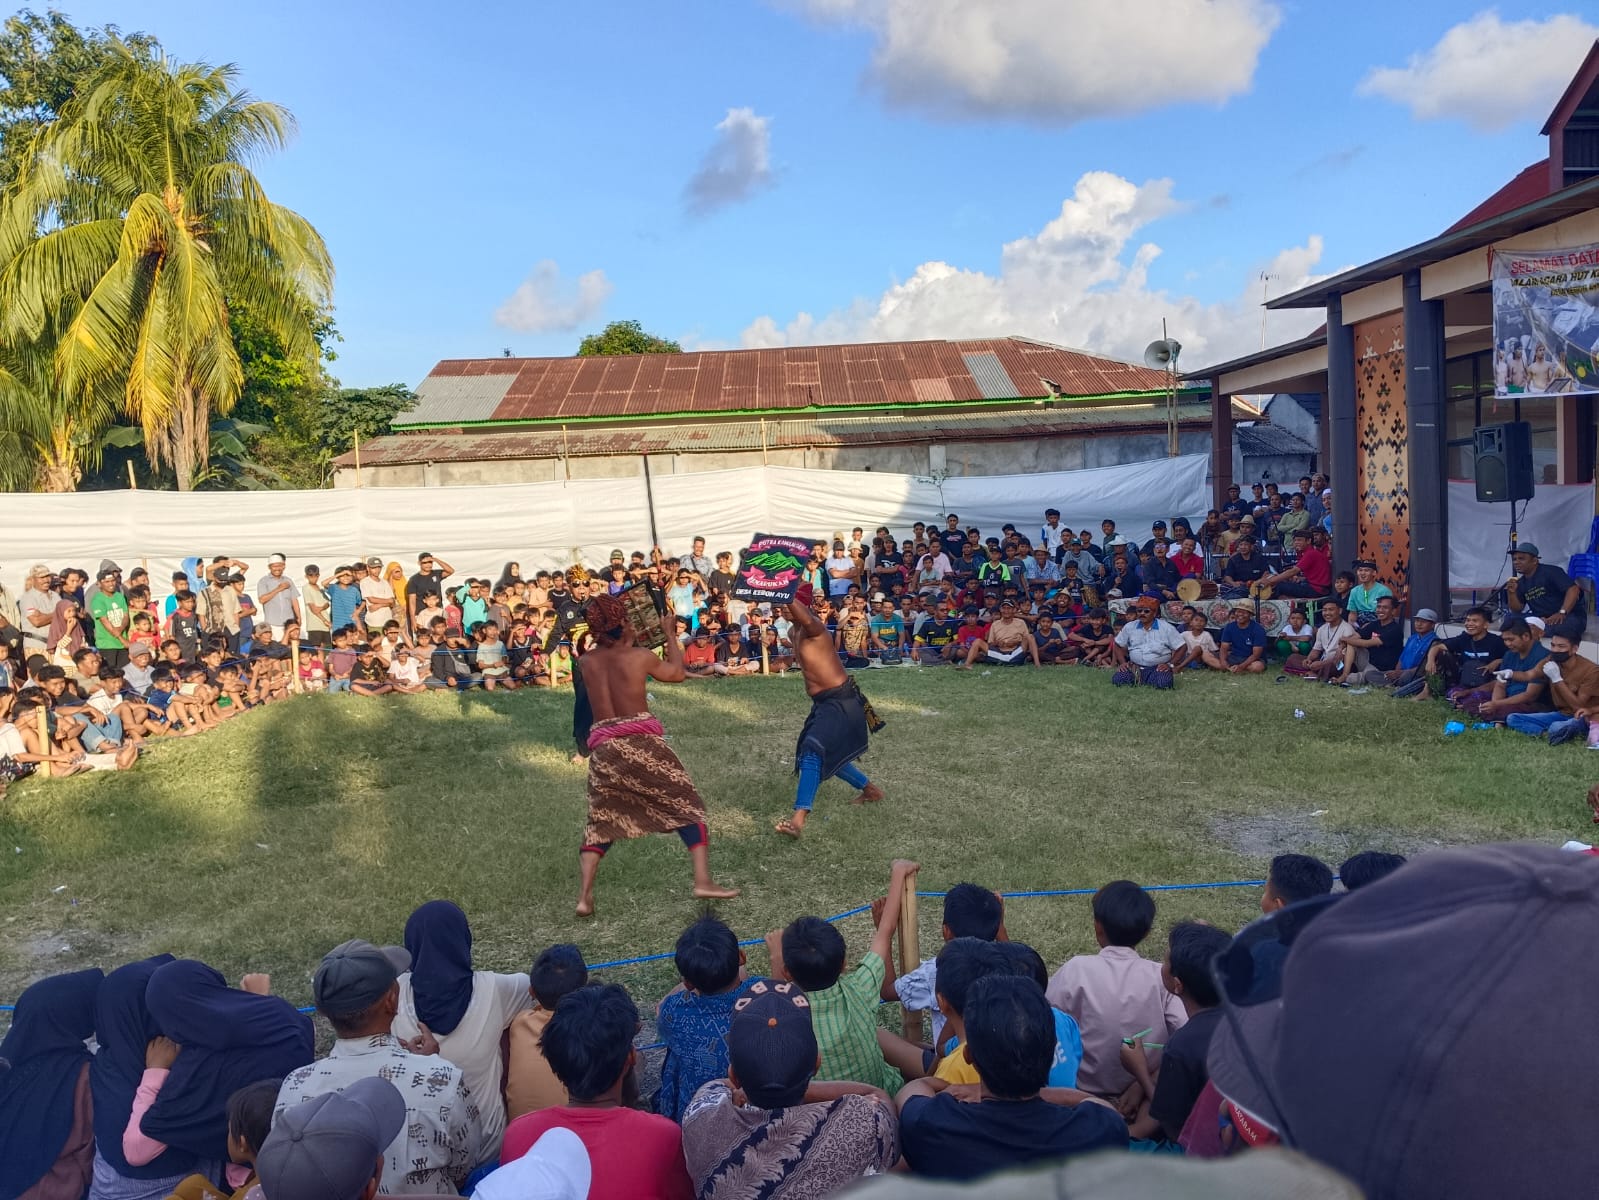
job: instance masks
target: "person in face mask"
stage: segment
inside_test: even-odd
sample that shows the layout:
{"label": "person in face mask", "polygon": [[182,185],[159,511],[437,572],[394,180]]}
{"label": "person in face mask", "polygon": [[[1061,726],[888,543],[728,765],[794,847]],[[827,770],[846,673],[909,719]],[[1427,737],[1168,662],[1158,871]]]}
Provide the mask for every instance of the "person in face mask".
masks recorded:
{"label": "person in face mask", "polygon": [[1550,651],[1541,668],[1549,686],[1549,699],[1556,706],[1554,711],[1510,714],[1505,721],[1510,728],[1537,737],[1547,733],[1550,745],[1556,745],[1588,734],[1590,717],[1599,717],[1599,666],[1577,652],[1581,636],[1580,628],[1570,624],[1553,626],[1548,632]]}

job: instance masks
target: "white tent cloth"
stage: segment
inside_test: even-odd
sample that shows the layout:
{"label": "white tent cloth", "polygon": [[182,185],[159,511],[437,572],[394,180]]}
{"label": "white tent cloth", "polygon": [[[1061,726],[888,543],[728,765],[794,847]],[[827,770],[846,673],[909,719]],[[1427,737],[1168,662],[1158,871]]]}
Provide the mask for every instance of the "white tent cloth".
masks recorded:
{"label": "white tent cloth", "polygon": [[497,577],[505,562],[520,562],[524,574],[574,561],[603,562],[611,549],[645,549],[651,545],[651,502],[656,536],[668,554],[687,553],[692,537],[703,535],[711,552],[745,547],[756,531],[822,538],[860,526],[869,532],[884,524],[903,537],[915,521],[933,522],[950,510],[988,535],[1009,521],[1034,538],[1046,507],[1060,508],[1064,526],[1095,528],[1108,515],[1132,536],[1141,536],[1154,518],[1202,515],[1206,505],[1206,456],[1195,455],[1092,470],[1023,475],[934,479],[886,473],[764,468],[653,476],[647,488],[643,477],[450,488],[370,488],[283,492],[193,493],[138,491],[0,495],[0,580],[17,595],[29,564],[94,571],[102,559],[149,569],[158,596],[185,557],[227,555],[250,563],[252,588],[273,552],[287,556],[290,576],[298,581],[307,562],[327,571],[359,555],[399,561],[409,574],[421,550],[441,555],[461,575]]}

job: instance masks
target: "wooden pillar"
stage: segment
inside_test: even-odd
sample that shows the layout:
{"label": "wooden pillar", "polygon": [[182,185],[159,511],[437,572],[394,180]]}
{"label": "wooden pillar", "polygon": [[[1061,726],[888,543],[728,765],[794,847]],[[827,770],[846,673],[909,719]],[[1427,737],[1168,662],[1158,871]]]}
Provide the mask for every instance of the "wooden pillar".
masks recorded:
{"label": "wooden pillar", "polygon": [[1227,502],[1227,492],[1233,481],[1233,445],[1234,439],[1231,397],[1223,393],[1219,376],[1210,380],[1212,413],[1212,472],[1213,494],[1212,507],[1219,509]]}
{"label": "wooden pillar", "polygon": [[[917,882],[916,875],[905,878],[900,915],[899,934],[899,974],[904,977],[921,966],[918,926],[918,898],[916,890]],[[922,1034],[922,1019],[920,1010],[902,1009],[902,1033],[909,1041],[920,1042]]]}
{"label": "wooden pillar", "polygon": [[1358,538],[1357,447],[1354,344],[1353,330],[1343,322],[1340,294],[1328,299],[1327,312],[1328,399],[1330,426],[1327,442],[1330,460],[1327,471],[1333,491],[1333,544],[1335,569],[1346,567],[1356,556]]}
{"label": "wooden pillar", "polygon": [[1411,611],[1429,607],[1447,616],[1449,610],[1445,448],[1444,302],[1422,299],[1420,270],[1410,270],[1403,277],[1403,310],[1406,376],[1405,400],[1408,419],[1410,560],[1409,572]]}

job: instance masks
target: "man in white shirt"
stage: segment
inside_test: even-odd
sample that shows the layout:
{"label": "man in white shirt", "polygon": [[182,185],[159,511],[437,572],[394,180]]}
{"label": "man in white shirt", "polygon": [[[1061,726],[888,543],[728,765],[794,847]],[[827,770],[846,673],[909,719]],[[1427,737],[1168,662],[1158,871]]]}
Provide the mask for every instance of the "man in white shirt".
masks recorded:
{"label": "man in white shirt", "polygon": [[386,1194],[423,1194],[455,1196],[484,1153],[479,1107],[466,1087],[462,1070],[438,1056],[415,1054],[389,1031],[399,1004],[398,974],[410,968],[409,954],[398,946],[381,949],[359,939],[341,944],[325,956],[314,975],[313,992],[318,1011],[327,1018],[338,1038],[327,1057],[290,1073],[281,1086],[274,1114],[274,1123],[288,1110],[325,1093],[340,1091],[359,1079],[387,1077],[401,1092],[407,1109],[405,1125],[384,1151],[381,1191]]}
{"label": "man in white shirt", "polygon": [[299,624],[302,620],[299,589],[285,574],[286,560],[282,554],[272,554],[268,561],[268,575],[258,583],[257,596],[260,614],[259,622],[271,627],[273,638],[284,640],[286,627],[292,621]]}
{"label": "man in white shirt", "polygon": [[49,587],[53,576],[49,568],[43,564],[35,564],[29,571],[25,589],[19,597],[19,615],[18,626],[22,630],[26,652],[31,653],[44,649],[56,607],[61,597]]}
{"label": "man in white shirt", "polygon": [[1113,685],[1124,686],[1142,683],[1161,689],[1173,688],[1176,670],[1180,670],[1187,658],[1187,649],[1179,632],[1170,624],[1158,619],[1159,604],[1153,597],[1138,598],[1133,607],[1137,619],[1125,625],[1113,641],[1112,652],[1115,669],[1111,681]]}
{"label": "man in white shirt", "polygon": [[1357,631],[1344,617],[1343,609],[1336,599],[1330,599],[1322,604],[1323,624],[1317,629],[1310,653],[1306,655],[1290,655],[1284,667],[1285,672],[1299,676],[1314,677],[1323,682],[1332,683],[1342,682],[1356,655],[1354,647],[1347,643],[1357,637]]}
{"label": "man in white shirt", "polygon": [[829,596],[834,599],[848,595],[848,589],[857,582],[849,575],[853,568],[853,560],[847,555],[842,539],[833,542],[831,556],[825,560],[823,565],[828,577]]}
{"label": "man in white shirt", "polygon": [[712,560],[705,553],[706,545],[704,537],[694,537],[692,545],[692,552],[679,561],[681,565],[700,577],[700,582],[708,588],[708,580],[713,568]]}
{"label": "man in white shirt", "polygon": [[378,556],[372,556],[366,560],[367,575],[359,580],[359,587],[365,606],[365,623],[370,634],[375,637],[380,635],[387,622],[396,617],[395,608],[397,601],[392,585],[383,578],[384,564]]}

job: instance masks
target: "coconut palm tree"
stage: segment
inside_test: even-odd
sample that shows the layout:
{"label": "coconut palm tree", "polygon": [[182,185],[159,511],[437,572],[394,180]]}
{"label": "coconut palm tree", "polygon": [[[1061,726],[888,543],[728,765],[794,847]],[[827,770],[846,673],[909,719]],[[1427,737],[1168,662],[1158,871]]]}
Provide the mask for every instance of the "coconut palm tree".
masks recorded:
{"label": "coconut palm tree", "polygon": [[37,342],[54,324],[61,330],[52,363],[53,383],[69,405],[114,388],[128,417],[141,427],[151,466],[171,465],[180,490],[188,490],[206,469],[211,418],[228,412],[241,392],[243,371],[229,330],[227,296],[245,305],[291,354],[317,355],[310,313],[329,302],[333,271],[326,247],[309,221],[270,200],[248,165],[256,156],[283,148],[295,128],[291,114],[238,88],[236,67],[173,63],[156,50],[119,45],[116,57],[39,137],[14,186],[0,199],[0,343]]}
{"label": "coconut palm tree", "polygon": [[52,367],[53,337],[47,336],[39,342],[0,346],[0,491],[72,492],[85,473],[99,468],[103,446],[102,434],[115,415],[117,397],[103,389],[70,399],[55,385]]}

